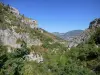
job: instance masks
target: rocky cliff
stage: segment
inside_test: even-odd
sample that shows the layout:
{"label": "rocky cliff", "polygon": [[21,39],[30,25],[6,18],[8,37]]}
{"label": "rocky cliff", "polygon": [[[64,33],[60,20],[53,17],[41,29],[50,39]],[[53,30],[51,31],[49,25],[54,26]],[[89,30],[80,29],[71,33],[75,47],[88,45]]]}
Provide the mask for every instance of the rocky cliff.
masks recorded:
{"label": "rocky cliff", "polygon": [[[24,16],[19,14],[19,11],[13,7],[8,6],[4,6],[4,8],[2,4],[0,4],[1,8],[0,12],[1,12],[2,17],[0,17],[1,21],[3,17],[3,22],[0,23],[0,27],[1,25],[0,30],[0,36],[1,42],[5,45],[6,45],[16,48],[18,47],[19,49],[20,45],[20,44],[17,43],[18,40],[22,40],[26,42],[29,46],[36,45],[41,45],[42,44],[40,40],[36,38],[32,39],[34,38],[30,38],[30,34],[31,35],[29,31],[27,30],[32,29],[30,30],[37,28],[38,28],[37,25],[37,24],[36,20],[34,20],[27,18]],[[7,10],[5,10],[6,7]]]}
{"label": "rocky cliff", "polygon": [[85,43],[95,31],[99,26],[100,28],[100,18],[98,18],[96,19],[91,22],[90,23],[89,27],[80,34],[81,35],[74,38],[70,41],[69,42],[68,46],[71,47],[76,46],[81,43]]}
{"label": "rocky cliff", "polygon": [[[5,4],[0,3],[0,44],[6,46],[8,50],[6,51],[10,53],[12,53],[16,48],[20,48],[18,49],[22,48],[24,42],[26,44],[29,49],[31,49],[31,51],[26,55],[25,56],[27,60],[28,58],[30,62],[31,61],[36,60],[38,62],[43,61],[42,55],[41,57],[41,51],[45,51],[49,49],[46,49],[50,47],[45,48],[45,47],[53,44],[57,42],[59,43],[63,43],[62,41],[64,40],[61,40],[55,36],[50,33],[49,33],[41,28],[38,27],[38,24],[36,20],[33,20],[24,16],[25,15],[21,15],[19,11],[15,8],[8,5],[3,5]],[[38,53],[36,53],[37,51]],[[40,54],[38,54],[39,52]]]}

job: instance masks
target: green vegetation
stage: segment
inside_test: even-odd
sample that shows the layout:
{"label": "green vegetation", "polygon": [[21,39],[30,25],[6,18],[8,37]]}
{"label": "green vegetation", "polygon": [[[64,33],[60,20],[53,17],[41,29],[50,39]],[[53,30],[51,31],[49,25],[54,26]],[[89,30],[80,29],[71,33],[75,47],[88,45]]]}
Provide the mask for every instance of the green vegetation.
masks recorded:
{"label": "green vegetation", "polygon": [[[1,69],[0,70],[1,71],[0,74],[1,75],[7,75],[5,74],[12,75],[17,75],[15,74],[20,75],[81,75],[79,74],[84,75],[95,75],[95,73],[87,67],[85,65],[87,61],[85,60],[81,62],[82,61],[77,59],[79,59],[79,56],[83,54],[81,54],[79,55],[78,52],[80,53],[78,50],[75,52],[75,49],[71,50],[67,52],[62,51],[64,50],[60,50],[56,52],[54,52],[48,51],[43,53],[44,61],[43,63],[37,63],[33,61],[30,61],[30,62],[26,60],[25,60],[23,56],[28,54],[28,50],[29,51],[27,47],[25,46],[27,45],[23,45],[22,48],[18,49],[14,49],[16,50],[12,53],[7,53],[6,56],[7,54],[6,59],[6,61],[3,61],[3,64]],[[4,50],[1,46],[0,48],[3,50]],[[83,56],[85,54],[84,52]],[[57,43],[56,45],[58,45]]]}
{"label": "green vegetation", "polygon": [[[72,48],[69,52],[68,50],[64,50],[65,48],[61,45],[57,43],[52,44],[52,47],[49,43],[48,46],[47,46],[43,48],[48,48],[49,51],[47,51],[43,53],[42,54],[44,59],[43,63],[37,63],[34,61],[29,61],[25,60],[23,56],[29,54],[29,51],[32,51],[30,50],[29,49],[25,43],[23,43],[22,48],[18,49],[15,49],[13,53],[9,53],[11,54],[5,52],[5,54],[1,53],[4,55],[7,55],[4,57],[6,57],[6,60],[2,62],[3,64],[1,68],[1,72],[0,74],[3,75],[7,74],[10,75],[17,75],[15,74],[20,75],[96,75],[97,72],[97,75],[99,75],[99,72],[96,67],[100,66],[99,65],[100,57],[100,48],[96,48],[94,45],[88,44],[84,44],[80,46],[76,47],[78,48]],[[38,51],[39,47],[34,46],[30,49]],[[6,47],[0,46],[1,50],[6,51],[4,50],[8,50],[4,48]],[[58,49],[57,51],[53,52],[52,51],[54,48]],[[4,59],[2,58],[3,61],[5,58]]]}
{"label": "green vegetation", "polygon": [[[27,25],[21,22],[20,19],[23,17],[25,18],[24,15],[20,16],[21,18],[17,18],[13,13],[9,11],[9,5],[5,6],[5,5],[0,3],[0,29],[4,30],[8,28],[9,29],[11,29],[12,26],[17,26],[17,28],[15,28],[15,32],[18,33],[29,33],[30,38],[33,39],[39,39],[42,43],[42,45],[38,46],[36,46],[32,45],[31,47],[27,47],[27,43],[21,39],[17,39],[16,43],[21,44],[21,48],[16,48],[10,49],[11,51],[12,52],[8,52],[8,48],[2,44],[0,46],[0,75],[100,75],[100,46],[99,48],[100,40],[100,28],[97,29],[91,37],[86,43],[82,43],[80,44],[76,47],[69,50],[64,45],[59,43],[57,38],[51,34],[45,31],[42,33],[39,31],[42,29],[33,29],[31,28]],[[35,61],[29,61],[25,59],[25,56],[29,54],[34,51],[34,52],[38,54],[41,54],[43,57],[43,62],[38,63]],[[7,21],[5,21],[5,17],[6,15],[6,19]],[[8,20],[10,22],[7,22]],[[59,40],[61,41],[60,38]]]}

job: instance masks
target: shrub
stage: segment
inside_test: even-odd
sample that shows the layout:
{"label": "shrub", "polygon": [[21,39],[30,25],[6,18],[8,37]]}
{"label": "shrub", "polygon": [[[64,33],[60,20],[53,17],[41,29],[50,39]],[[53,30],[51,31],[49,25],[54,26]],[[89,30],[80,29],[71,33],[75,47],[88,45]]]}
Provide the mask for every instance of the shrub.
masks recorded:
{"label": "shrub", "polygon": [[0,45],[0,70],[4,64],[7,60],[7,48],[4,46]]}

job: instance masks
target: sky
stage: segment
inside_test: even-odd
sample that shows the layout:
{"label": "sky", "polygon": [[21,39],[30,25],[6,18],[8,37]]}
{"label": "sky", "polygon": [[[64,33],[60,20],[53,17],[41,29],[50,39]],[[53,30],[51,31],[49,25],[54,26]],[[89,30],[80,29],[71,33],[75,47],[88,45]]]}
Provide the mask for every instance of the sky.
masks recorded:
{"label": "sky", "polygon": [[40,27],[48,31],[49,32],[58,32],[63,33],[68,31],[80,29],[83,30],[87,28],[88,28],[90,22],[96,18],[100,18],[100,0],[0,0],[0,2],[2,2],[6,4],[8,4],[16,8],[20,11],[20,13],[25,15],[27,17],[37,20],[38,22],[39,27]]}

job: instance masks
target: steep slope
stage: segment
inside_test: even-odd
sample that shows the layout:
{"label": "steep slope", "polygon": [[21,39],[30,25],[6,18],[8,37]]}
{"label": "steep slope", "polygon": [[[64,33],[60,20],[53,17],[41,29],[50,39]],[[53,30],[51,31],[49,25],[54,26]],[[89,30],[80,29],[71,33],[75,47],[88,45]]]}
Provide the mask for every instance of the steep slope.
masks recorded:
{"label": "steep slope", "polygon": [[[0,3],[0,43],[5,46],[7,47],[8,51],[9,52],[13,52],[13,49],[20,48],[22,47],[23,43],[26,43],[28,48],[34,47],[35,46],[39,48],[40,46],[42,52],[43,51],[48,50],[49,47],[47,48],[46,49],[47,45],[51,45],[50,46],[56,43],[62,44],[63,42],[63,46],[66,42],[59,38],[46,31],[41,28],[39,28],[36,20],[33,20],[24,16],[25,15],[21,15],[19,11],[15,8],[8,5],[3,5],[5,4]],[[32,53],[33,52],[34,54],[34,50],[29,53]],[[38,53],[38,50],[37,51]]]}
{"label": "steep slope", "polygon": [[82,30],[76,30],[70,31],[66,33],[56,33],[58,32],[52,33],[55,35],[59,37],[68,41],[68,47],[71,47],[76,46],[80,43],[85,43],[95,31],[99,26],[100,28],[100,18],[96,19],[91,22],[90,23],[89,27],[85,30],[84,31]]}
{"label": "steep slope", "polygon": [[77,46],[79,43],[83,43],[87,42],[91,35],[95,32],[98,27],[100,27],[100,19],[98,19],[100,18],[96,19],[91,22],[90,23],[89,28],[88,28],[81,33],[80,36],[74,38],[70,41],[69,42],[69,47]]}
{"label": "steep slope", "polygon": [[[43,39],[50,38],[54,41],[58,41],[58,39],[53,35],[42,29],[38,27],[36,20],[33,20],[29,18],[27,18],[23,15],[20,15],[18,10],[14,8],[9,6],[4,6],[4,8],[2,4],[0,4],[0,10],[1,8],[0,13],[0,34],[1,38],[0,36],[1,42],[5,45],[9,45],[15,48],[19,47],[21,46],[17,45],[16,41],[21,39],[22,40],[26,42],[27,44],[31,46],[31,44],[34,45],[42,45],[42,42],[45,40]],[[13,46],[14,45],[16,46]]]}
{"label": "steep slope", "polygon": [[[81,75],[96,75],[96,73],[91,68],[91,64],[89,65],[89,60],[87,63],[87,57],[88,59],[91,51],[92,51],[94,57],[92,58],[92,62],[94,59],[97,60],[99,59],[95,59],[100,55],[96,52],[100,52],[98,47],[97,51],[93,51],[95,46],[92,49],[91,45],[90,47],[85,49],[85,48],[78,47],[74,49],[68,50],[66,46],[66,41],[61,39],[46,31],[38,27],[37,21],[28,18],[23,15],[20,15],[19,11],[13,7],[8,6],[10,5],[5,5],[1,3],[0,4],[0,75]],[[95,68],[92,65],[93,69]],[[98,68],[96,66],[96,69],[95,70]],[[88,64],[89,66],[87,66]],[[97,66],[99,65],[95,65]]]}

